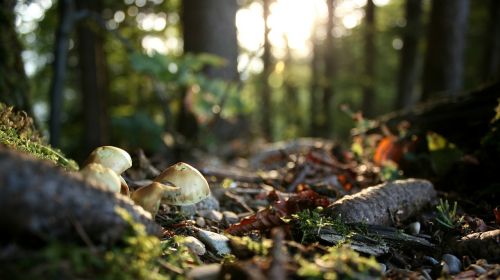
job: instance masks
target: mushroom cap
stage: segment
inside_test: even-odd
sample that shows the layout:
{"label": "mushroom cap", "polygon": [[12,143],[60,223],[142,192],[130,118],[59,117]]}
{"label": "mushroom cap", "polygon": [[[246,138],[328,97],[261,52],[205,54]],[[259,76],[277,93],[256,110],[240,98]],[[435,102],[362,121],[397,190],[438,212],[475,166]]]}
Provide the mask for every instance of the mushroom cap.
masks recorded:
{"label": "mushroom cap", "polygon": [[161,174],[155,178],[154,182],[159,182],[163,184],[169,184],[174,186],[164,193],[162,201],[165,203],[173,205],[188,205],[196,203],[204,199],[209,196],[210,192],[209,184],[200,172],[189,164],[183,162],[179,162],[164,170]]}
{"label": "mushroom cap", "polygon": [[96,185],[102,186],[107,190],[114,192],[120,192],[121,187],[121,183],[118,175],[111,169],[104,166],[100,164],[94,163],[90,163],[85,166],[80,172],[85,180],[91,184]]}
{"label": "mushroom cap", "polygon": [[140,188],[133,192],[131,198],[136,204],[141,206],[147,211],[151,213],[154,217],[158,211],[162,199],[164,191],[169,187],[165,185],[158,182],[154,182],[149,185]]}
{"label": "mushroom cap", "polygon": [[132,161],[131,157],[125,150],[112,146],[102,146],[95,149],[89,156],[86,163],[97,163],[111,169],[119,175],[132,166]]}

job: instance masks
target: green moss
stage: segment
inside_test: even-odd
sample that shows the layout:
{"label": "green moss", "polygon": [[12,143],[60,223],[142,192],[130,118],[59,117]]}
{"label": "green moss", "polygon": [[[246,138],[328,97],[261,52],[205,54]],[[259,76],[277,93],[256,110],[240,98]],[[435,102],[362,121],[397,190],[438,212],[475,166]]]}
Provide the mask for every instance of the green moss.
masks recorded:
{"label": "green moss", "polygon": [[10,148],[26,153],[30,154],[38,159],[47,160],[66,169],[75,171],[78,170],[78,165],[72,160],[67,159],[61,152],[55,149],[51,148],[48,144],[44,143],[39,134],[33,126],[33,120],[22,111],[20,112],[14,112],[12,107],[8,107],[0,102],[0,143]]}
{"label": "green moss", "polygon": [[319,232],[322,228],[328,227],[333,229],[340,234],[347,237],[351,232],[351,228],[347,225],[341,221],[340,217],[333,219],[323,216],[321,207],[316,209],[311,211],[307,209],[296,214],[292,215],[292,223],[295,229],[299,229],[298,230],[301,236],[301,243],[308,242],[313,242],[317,240]]}
{"label": "green moss", "polygon": [[273,244],[271,239],[262,238],[261,240],[257,241],[252,240],[249,236],[237,237],[239,236],[229,236],[230,240],[231,246],[238,248],[240,250],[246,250],[253,255],[266,256],[268,255],[269,251],[272,247]]}
{"label": "green moss", "polygon": [[365,258],[361,256],[350,248],[343,246],[345,247],[331,247],[325,255],[316,255],[313,259],[313,261],[307,260],[300,256],[296,256],[295,259],[300,266],[297,272],[298,275],[307,279],[373,279],[382,278],[381,267],[374,257]]}

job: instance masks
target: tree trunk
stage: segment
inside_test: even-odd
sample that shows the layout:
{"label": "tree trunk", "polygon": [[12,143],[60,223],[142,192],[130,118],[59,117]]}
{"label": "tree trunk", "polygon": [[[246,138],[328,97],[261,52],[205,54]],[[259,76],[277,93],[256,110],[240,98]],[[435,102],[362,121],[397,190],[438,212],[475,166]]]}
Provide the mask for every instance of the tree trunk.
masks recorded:
{"label": "tree trunk", "polygon": [[272,71],[272,62],[271,45],[269,39],[270,28],[268,24],[268,19],[270,12],[270,4],[271,0],[263,0],[263,16],[265,29],[264,32],[264,50],[262,59],[263,63],[262,79],[261,100],[261,124],[262,128],[263,136],[266,140],[272,140],[272,126],[271,113],[272,109],[271,98],[272,91],[269,85],[269,77]]}
{"label": "tree trunk", "polygon": [[297,86],[293,78],[293,74],[291,70],[293,66],[293,61],[290,48],[288,42],[288,40],[285,36],[286,48],[286,55],[284,61],[285,67],[284,76],[285,100],[282,102],[286,105],[282,108],[284,111],[285,117],[287,121],[287,126],[290,126],[295,133],[296,137],[300,129],[300,119],[301,115],[298,111],[292,112],[288,110],[299,110],[299,98],[298,93]]}
{"label": "tree trunk", "polygon": [[490,15],[487,34],[485,47],[486,47],[484,62],[485,72],[484,77],[489,81],[494,81],[500,78],[500,2],[497,0],[490,0],[489,8]]}
{"label": "tree trunk", "polygon": [[50,118],[49,122],[50,134],[50,144],[54,147],[58,147],[60,142],[61,122],[61,118],[63,103],[63,92],[67,68],[67,61],[69,46],[69,39],[70,33],[73,27],[73,20],[74,4],[72,0],[62,0],[58,2],[58,17],[59,23],[56,32],[54,46],[55,44],[54,52],[53,73],[49,92],[50,98]]}
{"label": "tree trunk", "polygon": [[26,111],[29,115],[33,116],[31,108],[31,104],[29,96],[29,84],[24,69],[24,65],[21,56],[22,46],[18,39],[14,24],[15,20],[14,7],[17,1],[11,0],[0,0],[0,83],[0,101],[10,106],[14,106],[18,109]]}
{"label": "tree trunk", "polygon": [[[237,37],[235,19],[238,6],[236,0],[186,0],[182,2],[182,11],[184,50],[185,53],[207,53],[216,55],[226,60],[226,65],[223,67],[213,67],[209,66],[204,69],[204,73],[210,78],[230,81],[234,81],[238,80],[237,63],[238,52]],[[195,143],[198,137],[198,122],[195,114],[192,110],[192,94],[189,89],[181,89],[181,108],[177,116],[177,130],[184,138],[183,143],[177,143],[176,150],[177,158],[182,160],[182,155],[189,146]],[[184,144],[188,145],[184,147],[180,147]]]}
{"label": "tree trunk", "polygon": [[[106,55],[103,48],[104,40],[103,35],[97,32],[97,26],[93,25],[88,21],[84,21],[78,27],[78,48],[81,82],[81,87],[83,99],[84,125],[85,154],[97,147],[108,143],[110,122],[108,112],[108,94],[109,88]],[[87,10],[100,13],[101,9],[101,1],[95,0],[79,0],[76,2],[79,10]]]}
{"label": "tree trunk", "polygon": [[365,12],[365,47],[364,51],[365,55],[365,69],[363,83],[363,101],[362,110],[364,115],[368,117],[373,117],[374,113],[375,89],[374,85],[375,81],[375,44],[374,40],[375,26],[375,6],[372,0],[368,0],[366,5]]}
{"label": "tree trunk", "polygon": [[324,72],[325,78],[325,84],[323,89],[322,110],[322,114],[325,118],[321,129],[323,137],[327,137],[331,135],[333,127],[333,113],[332,104],[334,95],[333,84],[333,80],[335,76],[336,68],[335,70],[333,38],[332,31],[334,23],[334,0],[327,0],[328,18],[326,26],[326,39],[324,52],[325,66]]}
{"label": "tree trunk", "polygon": [[422,7],[422,0],[407,0],[405,8],[406,18],[406,26],[403,32],[403,48],[401,52],[401,60],[396,100],[395,105],[395,110],[411,108],[414,98],[414,91],[417,78],[418,58],[418,45],[422,27],[421,25]]}
{"label": "tree trunk", "polygon": [[[320,109],[319,94],[320,87],[321,59],[322,56],[321,51],[321,46],[318,41],[317,37],[315,30],[313,41],[313,50],[311,64],[311,86],[309,99],[310,99],[309,109],[310,117],[310,125],[309,130],[310,135],[315,137],[320,136],[320,122],[322,117]],[[314,27],[317,28],[317,26]]]}
{"label": "tree trunk", "polygon": [[433,0],[432,5],[430,23],[428,27],[427,48],[424,67],[423,82],[422,100],[427,100],[438,92],[441,92],[437,95],[456,95],[462,88],[463,78],[465,39],[469,6],[469,0]]}
{"label": "tree trunk", "polygon": [[233,81],[238,79],[237,66],[238,47],[237,43],[235,18],[238,7],[236,0],[183,0],[182,5],[183,35],[184,43],[184,52],[201,53],[210,53],[221,57],[225,59],[227,64],[223,67],[208,67],[205,72],[209,77]]}

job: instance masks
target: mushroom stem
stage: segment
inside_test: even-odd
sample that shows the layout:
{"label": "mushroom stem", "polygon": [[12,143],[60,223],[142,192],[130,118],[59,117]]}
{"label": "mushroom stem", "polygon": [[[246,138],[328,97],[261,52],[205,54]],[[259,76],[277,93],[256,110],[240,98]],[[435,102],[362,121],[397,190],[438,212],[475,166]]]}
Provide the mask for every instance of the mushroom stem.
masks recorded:
{"label": "mushroom stem", "polygon": [[158,211],[163,196],[166,191],[173,187],[167,185],[156,182],[154,182],[149,185],[140,188],[133,192],[131,197],[134,202],[138,205],[142,206],[145,210],[151,213],[154,217]]}

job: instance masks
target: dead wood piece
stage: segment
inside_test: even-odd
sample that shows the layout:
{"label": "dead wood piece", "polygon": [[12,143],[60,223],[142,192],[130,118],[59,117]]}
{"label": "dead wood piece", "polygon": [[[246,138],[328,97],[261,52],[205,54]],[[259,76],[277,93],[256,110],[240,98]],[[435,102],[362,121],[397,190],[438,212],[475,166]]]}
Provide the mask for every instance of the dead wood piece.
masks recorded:
{"label": "dead wood piece", "polygon": [[285,234],[282,228],[274,228],[272,232],[273,239],[272,260],[268,273],[268,278],[275,280],[287,280],[286,266],[288,259],[287,253],[284,244]]}
{"label": "dead wood piece", "polygon": [[135,206],[131,200],[122,195],[103,190],[88,184],[80,178],[47,163],[35,160],[29,156],[8,150],[0,146],[0,226],[2,230],[1,234],[7,238],[35,236],[43,240],[53,239],[74,240],[80,240],[83,235],[94,243],[109,243],[118,241],[129,228],[129,224],[116,212],[116,208],[123,208],[130,214],[133,220],[144,225],[148,234],[160,234],[160,228],[150,219],[148,214],[142,208]]}
{"label": "dead wood piece", "polygon": [[327,212],[330,216],[335,217],[340,216],[343,221],[347,223],[365,223],[371,225],[394,225],[394,221],[404,221],[418,212],[423,208],[434,201],[436,196],[436,192],[429,181],[417,179],[407,179],[390,182],[367,188],[353,195],[345,196],[328,207]]}
{"label": "dead wood piece", "polygon": [[330,229],[325,228],[320,230],[320,234],[319,235],[320,239],[329,243],[337,245],[338,244],[342,244],[348,241],[348,246],[354,250],[362,253],[374,256],[379,256],[388,253],[390,249],[388,245],[384,242],[377,241],[363,236],[357,235],[352,236],[349,240],[344,236],[341,235]]}
{"label": "dead wood piece", "polygon": [[492,261],[496,260],[500,260],[500,229],[496,229],[498,230],[494,230],[483,232],[470,234],[463,237],[459,240],[452,242],[451,247],[458,255],[470,255],[476,258],[483,258]]}
{"label": "dead wood piece", "polygon": [[425,239],[399,232],[396,228],[382,226],[366,225],[367,226],[362,226],[363,230],[349,235],[348,238],[327,227],[323,228],[319,231],[319,235],[320,239],[333,244],[338,244],[348,241],[349,246],[354,250],[363,253],[375,256],[379,256],[388,253],[391,247],[406,248],[419,248],[425,250],[433,250],[436,246]]}

